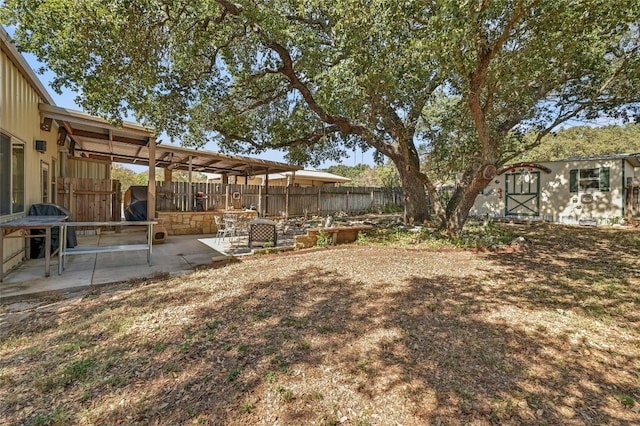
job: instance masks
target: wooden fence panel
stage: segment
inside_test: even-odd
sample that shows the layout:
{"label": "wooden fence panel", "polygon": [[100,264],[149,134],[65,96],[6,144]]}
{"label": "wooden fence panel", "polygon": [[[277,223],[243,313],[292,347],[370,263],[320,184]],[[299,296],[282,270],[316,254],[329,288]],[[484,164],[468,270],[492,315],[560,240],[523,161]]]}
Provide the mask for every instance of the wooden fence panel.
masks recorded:
{"label": "wooden fence panel", "polygon": [[337,191],[338,188],[321,188],[320,205],[319,214],[324,215],[340,211],[348,212],[348,191]]}
{"label": "wooden fence panel", "polygon": [[228,188],[225,192],[225,199],[226,201],[223,205],[223,209],[227,210],[230,209],[242,209],[251,207],[253,205],[257,209],[264,201],[264,191],[262,187],[258,185],[228,184],[226,185],[222,185],[222,188]]}
{"label": "wooden fence panel", "polygon": [[266,188],[262,186],[256,185],[209,183],[192,183],[190,188],[188,182],[157,182],[156,194],[158,194],[156,207],[157,211],[190,211],[195,208],[194,199],[196,192],[202,192],[205,196],[204,203],[205,210],[216,210],[239,209],[254,207],[262,214],[281,217],[311,215],[324,215],[342,211],[350,213],[365,212],[388,207],[401,205],[401,196],[398,188],[347,187],[322,186],[318,187],[293,187],[275,186]]}
{"label": "wooden fence panel", "polygon": [[272,186],[267,188],[269,189],[262,188],[263,198],[259,211],[263,212],[266,211],[268,216],[273,216],[286,217],[287,207],[287,188],[283,186]]}
{"label": "wooden fence panel", "polygon": [[319,204],[318,187],[289,187],[289,216],[304,216],[308,214],[315,215],[319,213]]}
{"label": "wooden fence panel", "polygon": [[[203,203],[206,211],[247,208],[254,206],[262,215],[266,211],[268,216],[288,217],[333,214],[337,212],[358,213],[402,205],[401,188],[332,187],[328,186],[316,187],[268,187],[254,185],[205,183],[170,182],[157,181],[156,186],[156,211],[193,211],[195,207],[195,195],[199,192],[203,192],[205,196]],[[99,179],[57,178],[57,186],[58,204],[69,210],[74,221],[119,221],[122,214],[121,208],[122,198],[119,181]]]}
{"label": "wooden fence panel", "polygon": [[69,210],[74,221],[111,221],[120,219],[120,213],[114,213],[119,209],[113,207],[113,188],[111,180],[105,179],[60,178],[57,178],[58,204]]}

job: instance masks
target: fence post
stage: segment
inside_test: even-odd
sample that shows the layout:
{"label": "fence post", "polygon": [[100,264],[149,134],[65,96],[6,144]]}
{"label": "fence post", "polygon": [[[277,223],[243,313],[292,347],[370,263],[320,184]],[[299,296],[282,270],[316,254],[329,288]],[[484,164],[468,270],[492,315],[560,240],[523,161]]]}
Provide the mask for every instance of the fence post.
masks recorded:
{"label": "fence post", "polygon": [[258,205],[257,209],[258,213],[262,216],[264,215],[264,212],[262,210],[262,185],[260,185],[258,189],[259,189],[258,196]]}
{"label": "fence post", "polygon": [[290,189],[290,185],[287,185],[285,189],[285,219],[288,219],[289,217],[289,201]]}
{"label": "fence post", "polygon": [[347,188],[346,195],[345,209],[347,213],[350,213],[349,202],[349,198],[350,192]]}
{"label": "fence post", "polygon": [[120,220],[122,215],[121,212],[122,211],[121,202],[122,195],[121,190],[121,182],[118,180],[113,180],[112,183],[111,217],[110,220],[115,221]]}
{"label": "fence post", "polygon": [[375,190],[373,187],[371,188],[370,199],[371,199],[370,208],[371,212],[373,212],[375,205]]}
{"label": "fence post", "polygon": [[229,205],[230,187],[228,183],[225,188],[225,211],[228,210],[229,210]]}
{"label": "fence post", "polygon": [[321,204],[322,206],[321,199],[321,188],[322,187],[318,186],[317,204],[317,214],[321,214]]}

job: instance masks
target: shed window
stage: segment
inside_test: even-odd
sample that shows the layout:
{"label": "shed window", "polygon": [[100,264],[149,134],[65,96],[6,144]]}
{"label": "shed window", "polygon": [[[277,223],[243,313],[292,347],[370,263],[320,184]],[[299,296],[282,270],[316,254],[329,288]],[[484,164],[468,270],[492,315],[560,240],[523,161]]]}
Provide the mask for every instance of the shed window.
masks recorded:
{"label": "shed window", "polygon": [[6,215],[24,211],[24,202],[25,198],[24,191],[24,146],[21,144],[12,143],[11,138],[7,135],[0,133],[0,215]]}
{"label": "shed window", "polygon": [[574,169],[570,171],[570,192],[574,192],[585,191],[589,189],[593,189],[603,191],[609,191],[610,169],[606,166],[601,168],[579,169]]}

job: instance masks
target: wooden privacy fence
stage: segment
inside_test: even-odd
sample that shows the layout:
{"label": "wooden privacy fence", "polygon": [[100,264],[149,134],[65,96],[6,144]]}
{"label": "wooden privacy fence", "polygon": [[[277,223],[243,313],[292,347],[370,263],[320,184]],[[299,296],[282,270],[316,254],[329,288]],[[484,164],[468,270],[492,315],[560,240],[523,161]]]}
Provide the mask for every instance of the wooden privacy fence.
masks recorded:
{"label": "wooden privacy fence", "polygon": [[122,199],[121,186],[119,181],[115,181],[99,179],[64,178],[60,177],[57,180],[57,204],[65,208],[70,211],[72,220],[78,222],[111,221],[118,221],[121,217],[121,210],[120,210]]}
{"label": "wooden privacy fence", "polygon": [[[205,211],[253,208],[262,215],[286,217],[310,214],[326,215],[341,211],[348,213],[353,213],[392,209],[402,206],[402,188],[344,187],[321,186],[317,187],[290,187],[231,184],[210,183],[160,182],[156,183],[156,210],[165,212],[178,211],[197,211],[200,202]],[[120,182],[100,179],[63,178],[59,177],[57,181],[57,204],[69,210],[74,222],[117,221],[122,218],[122,195]],[[201,200],[195,197],[200,191],[204,196]]]}
{"label": "wooden privacy fence", "polygon": [[[156,183],[156,211],[197,211],[201,203],[203,209],[208,211],[250,208],[252,207],[263,215],[288,217],[309,214],[318,214],[323,215],[343,211],[348,213],[373,211],[403,206],[401,188],[345,187],[322,186],[318,187],[290,187],[249,185],[210,183],[160,182]],[[202,193],[204,197],[197,197],[197,193]]]}

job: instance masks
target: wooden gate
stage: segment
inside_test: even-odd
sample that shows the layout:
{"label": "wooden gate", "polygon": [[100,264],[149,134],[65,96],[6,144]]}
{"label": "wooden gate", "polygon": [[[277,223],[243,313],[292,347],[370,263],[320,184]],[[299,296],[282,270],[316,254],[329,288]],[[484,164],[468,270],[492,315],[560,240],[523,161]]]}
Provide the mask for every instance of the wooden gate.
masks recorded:
{"label": "wooden gate", "polygon": [[97,221],[115,221],[120,220],[121,216],[120,211],[120,205],[119,182],[110,180],[97,179],[67,178],[57,177],[57,196],[58,204],[70,211],[72,220],[88,222]]}
{"label": "wooden gate", "polygon": [[505,175],[505,216],[538,216],[540,212],[540,172],[525,171],[525,172],[514,173]]}

